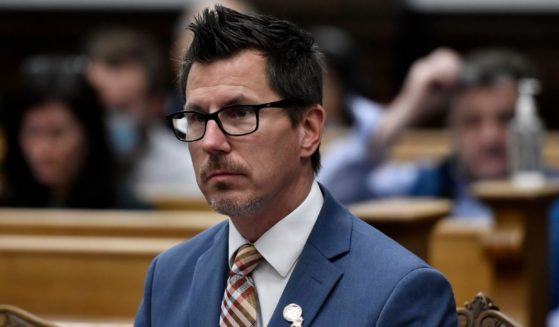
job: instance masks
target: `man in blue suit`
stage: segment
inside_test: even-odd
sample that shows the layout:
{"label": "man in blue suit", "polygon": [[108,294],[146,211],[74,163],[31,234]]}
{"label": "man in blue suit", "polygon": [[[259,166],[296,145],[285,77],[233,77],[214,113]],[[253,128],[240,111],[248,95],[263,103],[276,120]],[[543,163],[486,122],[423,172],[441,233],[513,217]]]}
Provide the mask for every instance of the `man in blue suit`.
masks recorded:
{"label": "man in blue suit", "polygon": [[442,275],[380,232],[353,216],[316,182],[314,177],[320,165],[319,145],[325,117],[322,101],[322,57],[312,37],[289,22],[257,14],[242,14],[217,5],[214,10],[207,10],[189,27],[194,33],[194,40],[186,55],[180,83],[186,103],[183,111],[168,116],[177,137],[188,144],[199,187],[214,210],[228,216],[228,220],[161,254],[153,261],[146,279],[144,298],[137,315],[135,326],[438,326],[457,326],[456,313],[451,287]]}

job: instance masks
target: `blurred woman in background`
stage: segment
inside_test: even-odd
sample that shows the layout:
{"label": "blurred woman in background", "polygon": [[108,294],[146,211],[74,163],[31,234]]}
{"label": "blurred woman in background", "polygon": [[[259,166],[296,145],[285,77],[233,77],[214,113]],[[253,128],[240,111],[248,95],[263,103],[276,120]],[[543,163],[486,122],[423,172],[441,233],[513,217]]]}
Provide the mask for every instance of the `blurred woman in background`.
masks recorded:
{"label": "blurred woman in background", "polygon": [[108,144],[105,132],[102,108],[93,89],[87,83],[83,75],[84,61],[78,57],[62,58],[35,57],[27,62],[24,68],[25,86],[20,95],[15,97],[6,111],[5,127],[7,147],[5,162],[5,183],[1,202],[3,206],[22,207],[97,208],[140,208],[144,206],[125,192],[120,191],[114,160]]}

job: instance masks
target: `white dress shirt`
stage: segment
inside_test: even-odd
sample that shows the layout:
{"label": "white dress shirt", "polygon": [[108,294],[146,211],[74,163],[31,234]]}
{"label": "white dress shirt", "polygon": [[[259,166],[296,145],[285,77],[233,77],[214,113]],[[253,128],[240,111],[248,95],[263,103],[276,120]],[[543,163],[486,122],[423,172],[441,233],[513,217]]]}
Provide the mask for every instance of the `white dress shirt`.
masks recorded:
{"label": "white dress shirt", "polygon": [[[318,217],[323,205],[324,199],[317,182],[314,181],[310,191],[306,198],[298,207],[267,231],[254,243],[255,247],[264,258],[260,265],[253,271],[252,275],[256,288],[260,308],[258,316],[258,327],[267,326],[302,251]],[[228,243],[229,267],[232,266],[235,253],[240,246],[249,242],[240,234],[233,223],[229,219],[229,239]]]}

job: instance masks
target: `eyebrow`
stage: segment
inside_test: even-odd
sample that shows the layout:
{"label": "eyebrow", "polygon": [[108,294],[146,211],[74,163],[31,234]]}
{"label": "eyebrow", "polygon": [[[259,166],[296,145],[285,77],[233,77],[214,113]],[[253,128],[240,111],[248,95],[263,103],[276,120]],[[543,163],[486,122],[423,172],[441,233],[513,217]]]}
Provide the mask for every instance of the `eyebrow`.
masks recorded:
{"label": "eyebrow", "polygon": [[239,94],[234,97],[233,97],[224,103],[222,107],[232,106],[234,105],[245,104],[242,102],[246,101],[246,97],[244,95],[240,94]]}
{"label": "eyebrow", "polygon": [[[222,108],[237,105],[246,104],[242,102],[248,101],[247,100],[245,95],[241,94],[238,94],[233,97],[232,97],[221,105],[219,108]],[[182,107],[184,111],[191,111],[206,112],[202,106],[195,104],[186,104]]]}
{"label": "eyebrow", "polygon": [[194,111],[203,112],[203,110],[201,106],[194,104],[185,104],[183,107],[183,111]]}

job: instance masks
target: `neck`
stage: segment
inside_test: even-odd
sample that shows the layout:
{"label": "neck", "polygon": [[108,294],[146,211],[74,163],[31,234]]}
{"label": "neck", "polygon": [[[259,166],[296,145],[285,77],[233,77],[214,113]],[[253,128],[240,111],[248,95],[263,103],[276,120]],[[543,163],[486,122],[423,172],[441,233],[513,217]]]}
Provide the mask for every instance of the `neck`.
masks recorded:
{"label": "neck", "polygon": [[314,174],[311,173],[311,178],[302,178],[296,179],[296,183],[287,189],[275,193],[264,199],[264,205],[256,212],[250,216],[238,217],[230,217],[232,221],[242,236],[250,242],[254,242],[259,239],[262,235],[294,210],[305,200],[309,193],[314,179]]}

